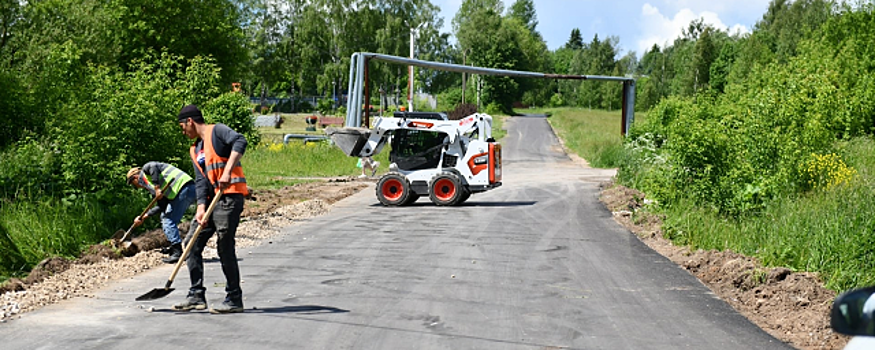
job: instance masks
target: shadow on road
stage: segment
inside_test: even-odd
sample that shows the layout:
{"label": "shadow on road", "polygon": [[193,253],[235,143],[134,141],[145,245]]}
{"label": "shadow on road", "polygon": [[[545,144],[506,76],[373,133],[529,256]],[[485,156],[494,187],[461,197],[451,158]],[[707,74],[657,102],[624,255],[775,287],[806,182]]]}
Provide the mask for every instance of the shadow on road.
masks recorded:
{"label": "shadow on road", "polygon": [[511,115],[514,117],[525,118],[548,118],[552,115],[548,113],[546,114],[515,114]]}
{"label": "shadow on road", "polygon": [[496,202],[484,202],[471,201],[464,203],[460,206],[483,207],[507,207],[526,206],[530,206],[535,205],[538,201],[518,201]]}
{"label": "shadow on road", "polygon": [[[537,201],[517,201],[495,202],[485,202],[469,201],[453,207],[508,207],[527,206],[531,206],[537,203]],[[422,201],[400,207],[396,206],[392,208],[418,207],[438,207],[429,201]],[[379,203],[371,204],[371,207],[382,207],[385,206]]]}
{"label": "shadow on road", "polygon": [[287,306],[263,308],[259,308],[252,310],[247,309],[244,313],[265,313],[269,314],[278,313],[288,313],[311,314],[340,313],[348,313],[348,310],[325,306],[313,305],[299,305],[297,306]]}
{"label": "shadow on road", "polygon": [[[255,308],[246,308],[243,313],[250,314],[256,314],[260,313],[267,314],[292,313],[301,314],[320,314],[343,313],[351,312],[348,310],[331,307],[315,305],[299,305],[297,306],[289,306],[271,307],[263,308],[259,307]],[[164,313],[181,314],[185,315],[189,314],[193,315],[198,314],[203,314],[204,312],[179,311],[171,309],[155,309],[151,312],[158,313]]]}

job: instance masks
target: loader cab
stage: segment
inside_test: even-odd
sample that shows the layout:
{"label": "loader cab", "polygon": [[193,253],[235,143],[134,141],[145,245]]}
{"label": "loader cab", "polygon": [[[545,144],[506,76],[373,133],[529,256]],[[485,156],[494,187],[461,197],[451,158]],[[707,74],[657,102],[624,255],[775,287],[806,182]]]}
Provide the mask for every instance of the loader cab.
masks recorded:
{"label": "loader cab", "polygon": [[406,170],[415,170],[436,168],[440,162],[444,144],[447,135],[439,132],[415,130],[396,130],[391,139],[391,149],[389,157],[390,162],[395,163],[399,169]]}

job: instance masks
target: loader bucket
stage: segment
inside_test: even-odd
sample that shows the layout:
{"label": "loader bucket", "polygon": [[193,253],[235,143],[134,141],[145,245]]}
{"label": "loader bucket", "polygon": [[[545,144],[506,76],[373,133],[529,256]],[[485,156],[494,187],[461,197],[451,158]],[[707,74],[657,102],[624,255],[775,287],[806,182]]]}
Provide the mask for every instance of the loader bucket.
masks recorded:
{"label": "loader bucket", "polygon": [[371,130],[366,128],[348,127],[337,128],[333,127],[329,127],[324,132],[332,139],[333,143],[340,147],[343,152],[349,156],[354,157],[358,157],[362,149],[367,143]]}

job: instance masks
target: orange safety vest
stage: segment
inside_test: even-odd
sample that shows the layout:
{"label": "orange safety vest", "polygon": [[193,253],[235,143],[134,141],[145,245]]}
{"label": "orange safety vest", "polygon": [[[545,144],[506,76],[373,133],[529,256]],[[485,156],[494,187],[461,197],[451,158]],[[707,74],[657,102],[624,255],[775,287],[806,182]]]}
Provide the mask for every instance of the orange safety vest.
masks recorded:
{"label": "orange safety vest", "polygon": [[[218,181],[223,173],[228,158],[218,156],[214,150],[212,141],[214,125],[207,125],[206,136],[203,140],[203,150],[205,158],[205,162],[206,174],[198,164],[196,152],[196,141],[190,148],[190,155],[196,167],[208,180],[218,192]],[[230,183],[229,187],[224,190],[225,194],[239,193],[245,196],[249,194],[245,177],[243,173],[242,165],[238,162],[232,169]]]}

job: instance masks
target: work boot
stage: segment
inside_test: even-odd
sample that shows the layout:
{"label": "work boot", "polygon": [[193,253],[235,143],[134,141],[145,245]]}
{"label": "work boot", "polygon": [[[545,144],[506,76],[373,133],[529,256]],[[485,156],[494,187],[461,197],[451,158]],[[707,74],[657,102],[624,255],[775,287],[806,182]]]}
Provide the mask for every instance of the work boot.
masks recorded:
{"label": "work boot", "polygon": [[240,313],[244,311],[243,303],[241,298],[231,298],[230,296],[226,296],[226,297],[222,304],[218,306],[211,307],[209,311],[214,314],[236,313]]}
{"label": "work boot", "polygon": [[172,309],[178,311],[203,310],[207,309],[207,303],[203,293],[195,293],[189,292],[189,293],[185,301],[172,305]]}
{"label": "work boot", "polygon": [[180,242],[171,246],[170,249],[169,256],[161,260],[165,263],[174,264],[178,262],[183,252],[182,247]]}

